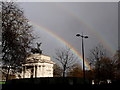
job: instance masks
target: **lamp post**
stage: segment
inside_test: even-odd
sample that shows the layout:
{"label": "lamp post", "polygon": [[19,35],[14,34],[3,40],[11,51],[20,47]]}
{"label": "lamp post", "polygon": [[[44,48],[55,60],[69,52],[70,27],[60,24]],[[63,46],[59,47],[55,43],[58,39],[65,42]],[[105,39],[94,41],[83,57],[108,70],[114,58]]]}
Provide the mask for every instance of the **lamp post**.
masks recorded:
{"label": "lamp post", "polygon": [[88,38],[88,36],[83,35],[83,32],[82,35],[78,33],[79,34],[76,34],[77,37],[81,37],[82,39],[82,51],[83,63],[83,74],[84,84],[85,82],[85,71],[84,58],[84,43],[83,39],[86,38]]}

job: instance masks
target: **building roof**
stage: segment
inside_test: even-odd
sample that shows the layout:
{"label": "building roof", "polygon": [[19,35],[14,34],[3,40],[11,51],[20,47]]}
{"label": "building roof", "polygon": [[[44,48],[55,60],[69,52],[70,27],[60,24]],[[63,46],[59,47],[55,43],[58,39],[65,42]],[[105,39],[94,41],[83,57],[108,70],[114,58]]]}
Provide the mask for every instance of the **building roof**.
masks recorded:
{"label": "building roof", "polygon": [[53,63],[55,62],[51,61],[51,57],[49,56],[44,55],[40,54],[31,54],[26,60],[25,64],[30,63],[46,63],[55,64]]}

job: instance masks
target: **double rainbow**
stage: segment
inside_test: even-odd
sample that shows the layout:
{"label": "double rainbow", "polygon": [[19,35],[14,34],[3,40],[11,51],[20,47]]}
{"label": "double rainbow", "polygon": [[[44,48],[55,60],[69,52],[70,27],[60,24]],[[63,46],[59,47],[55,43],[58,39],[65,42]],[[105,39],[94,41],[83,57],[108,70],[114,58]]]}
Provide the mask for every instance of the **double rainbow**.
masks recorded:
{"label": "double rainbow", "polygon": [[[82,64],[83,59],[79,52],[71,45],[66,41],[55,33],[48,29],[49,28],[43,27],[43,26],[30,21],[31,24],[38,29],[43,31],[47,33],[49,35],[53,37],[66,46],[70,48],[73,53],[77,56],[78,56]],[[89,63],[85,58],[85,68],[88,70],[92,70],[92,69],[89,64]]]}

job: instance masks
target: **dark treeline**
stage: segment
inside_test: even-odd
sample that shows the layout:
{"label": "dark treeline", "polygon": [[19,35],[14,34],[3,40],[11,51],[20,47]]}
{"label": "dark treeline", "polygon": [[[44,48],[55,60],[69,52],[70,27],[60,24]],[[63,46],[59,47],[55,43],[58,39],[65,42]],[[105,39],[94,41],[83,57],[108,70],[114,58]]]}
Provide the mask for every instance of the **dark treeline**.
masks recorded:
{"label": "dark treeline", "polygon": [[[120,74],[120,50],[117,50],[115,54],[114,55],[110,57],[108,54],[110,52],[106,52],[108,51],[100,44],[97,45],[97,46],[90,50],[89,56],[88,59],[90,63],[89,65],[91,66],[92,70],[86,70],[85,73],[86,79],[93,80],[96,82],[94,83],[107,83],[107,80],[113,81],[118,80],[120,80],[120,76],[119,78]],[[83,72],[81,67],[77,62],[75,63],[74,63],[70,69],[66,72],[66,77],[78,77],[83,78]],[[59,65],[55,65],[54,72],[54,76],[57,77],[62,77],[61,75],[62,73],[62,69]]]}

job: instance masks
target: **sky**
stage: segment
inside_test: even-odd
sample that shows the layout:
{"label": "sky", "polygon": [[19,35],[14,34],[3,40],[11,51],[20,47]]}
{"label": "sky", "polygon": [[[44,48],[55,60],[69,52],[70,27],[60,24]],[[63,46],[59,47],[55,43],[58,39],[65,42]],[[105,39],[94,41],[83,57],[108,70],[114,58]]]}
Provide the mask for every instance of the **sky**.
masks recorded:
{"label": "sky", "polygon": [[69,46],[73,48],[73,53],[75,53],[75,49],[78,53],[82,54],[81,49],[81,38],[74,36],[78,33],[83,33],[83,34],[88,36],[88,39],[84,39],[85,54],[85,58],[88,58],[89,54],[89,51],[100,43],[108,50],[109,54],[113,55],[118,48],[118,3],[116,2],[90,2],[82,3],[84,2],[45,2],[47,3],[41,2],[19,2],[18,4],[20,8],[24,11],[24,14],[28,20],[29,20],[31,25],[33,25],[33,35],[39,39],[34,40],[34,43],[38,42],[42,42],[41,48],[43,51],[43,53],[52,57],[52,60],[56,50],[57,49],[67,46],[65,45],[71,45]]}
{"label": "sky", "polygon": [[84,40],[85,54],[85,58],[88,58],[89,54],[89,51],[100,43],[108,50],[109,54],[113,55],[118,48],[118,3],[116,2],[90,2],[82,3],[84,2],[45,2],[47,3],[41,2],[22,2],[18,4],[22,9],[24,12],[24,14],[28,20],[29,20],[31,25],[33,25],[33,35],[39,39],[36,39],[35,42],[42,42],[41,49],[43,50],[43,54],[49,55],[49,56],[53,57],[55,54],[56,49],[58,49],[66,46],[66,42],[79,52],[81,54],[82,54],[81,49],[81,38],[76,37],[75,35],[78,33],[86,35],[90,38]]}
{"label": "sky", "polygon": [[[120,0],[15,0],[13,1],[22,2],[118,2]],[[5,0],[7,1],[12,1],[10,0]],[[0,0],[0,1],[4,1],[4,0]]]}

